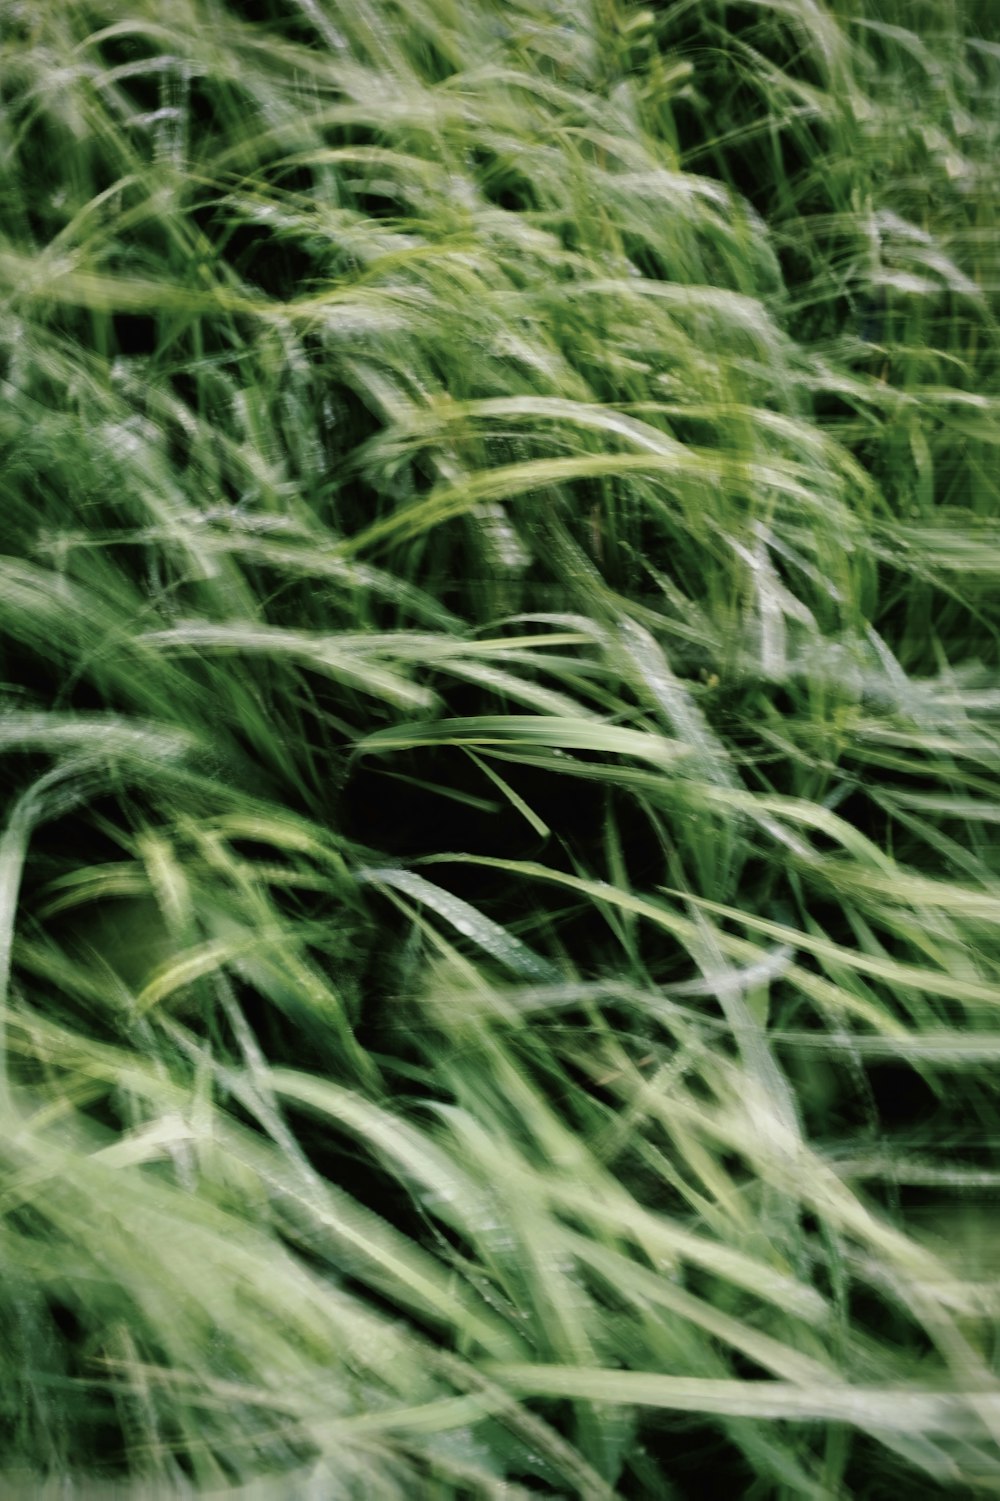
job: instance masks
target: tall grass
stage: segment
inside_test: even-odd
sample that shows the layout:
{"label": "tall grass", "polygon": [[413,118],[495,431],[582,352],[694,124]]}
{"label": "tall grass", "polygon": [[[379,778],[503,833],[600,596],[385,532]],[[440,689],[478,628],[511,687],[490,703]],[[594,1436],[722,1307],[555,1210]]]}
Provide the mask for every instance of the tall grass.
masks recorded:
{"label": "tall grass", "polygon": [[685,0],[645,10],[622,0],[134,0],[4,6],[0,270],[3,829],[0,856],[3,1369],[0,1462],[11,1495],[121,1484],[128,1494],[343,1498],[888,1497],[1000,1493],[997,1257],[1000,863],[997,150],[1000,145],[1000,27],[988,0]]}

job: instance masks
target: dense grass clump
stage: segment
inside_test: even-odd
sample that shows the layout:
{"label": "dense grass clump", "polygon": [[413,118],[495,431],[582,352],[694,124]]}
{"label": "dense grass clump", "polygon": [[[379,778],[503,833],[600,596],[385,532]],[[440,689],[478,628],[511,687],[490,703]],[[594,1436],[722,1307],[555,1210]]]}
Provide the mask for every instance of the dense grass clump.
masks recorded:
{"label": "dense grass clump", "polygon": [[989,0],[688,0],[647,9],[619,0],[130,0],[32,0],[0,14],[5,86],[0,131],[0,752],[6,810],[0,842],[0,1317],[4,1331],[0,1461],[6,1494],[238,1495],[349,1500],[908,1496],[1000,1494],[997,1212],[1000,1124],[1000,422],[996,164],[1000,142],[1000,16]]}

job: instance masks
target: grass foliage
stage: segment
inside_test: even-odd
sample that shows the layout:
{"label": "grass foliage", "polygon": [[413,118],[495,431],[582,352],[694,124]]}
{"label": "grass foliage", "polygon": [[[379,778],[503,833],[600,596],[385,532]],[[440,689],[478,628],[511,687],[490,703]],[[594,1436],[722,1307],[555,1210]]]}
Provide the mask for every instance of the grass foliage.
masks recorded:
{"label": "grass foliage", "polygon": [[122,1484],[128,1493],[354,1500],[890,1496],[1000,1494],[997,1219],[1000,1032],[1000,529],[996,167],[1000,138],[1000,32],[991,0],[686,0],[644,9],[621,0],[146,0],[12,3],[2,6],[0,317],[0,747],[6,807],[0,850],[2,1440],[9,1494]]}

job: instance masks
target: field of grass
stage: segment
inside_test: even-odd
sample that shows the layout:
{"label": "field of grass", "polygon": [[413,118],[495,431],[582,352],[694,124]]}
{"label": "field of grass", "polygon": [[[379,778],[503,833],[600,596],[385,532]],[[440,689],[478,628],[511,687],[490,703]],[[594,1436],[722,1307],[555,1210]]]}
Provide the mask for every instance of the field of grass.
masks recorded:
{"label": "field of grass", "polygon": [[248,1501],[650,1501],[1000,1496],[1000,8],[978,0],[213,0],[6,0],[0,8],[0,778],[0,1494],[37,1498],[238,1496]]}

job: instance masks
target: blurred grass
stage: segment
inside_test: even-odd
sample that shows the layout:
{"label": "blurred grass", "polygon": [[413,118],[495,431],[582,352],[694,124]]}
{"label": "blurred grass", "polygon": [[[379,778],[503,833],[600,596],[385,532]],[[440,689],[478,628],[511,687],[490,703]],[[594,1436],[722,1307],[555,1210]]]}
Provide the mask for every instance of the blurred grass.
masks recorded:
{"label": "blurred grass", "polygon": [[1000,1493],[997,1219],[1000,1028],[1000,798],[997,149],[1000,144],[1000,26],[987,0],[686,0],[647,9],[622,1],[134,0],[130,7],[35,0],[0,13],[5,103],[0,119],[0,748],[6,812],[0,844],[3,1384],[0,1461],[6,1493],[355,1498],[465,1497],[886,1497]]}

